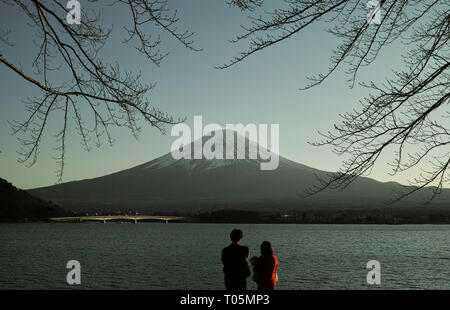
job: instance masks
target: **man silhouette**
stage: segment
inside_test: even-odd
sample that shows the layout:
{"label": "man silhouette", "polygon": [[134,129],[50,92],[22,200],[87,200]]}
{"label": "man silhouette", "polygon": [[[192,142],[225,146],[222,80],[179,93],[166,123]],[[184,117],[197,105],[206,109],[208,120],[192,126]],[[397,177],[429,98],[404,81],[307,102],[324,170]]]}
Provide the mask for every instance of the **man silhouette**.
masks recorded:
{"label": "man silhouette", "polygon": [[249,277],[251,273],[248,264],[249,250],[247,246],[242,246],[239,244],[243,236],[242,230],[234,229],[230,234],[230,238],[232,242],[230,245],[222,250],[222,262],[224,266],[223,269],[225,276],[225,285],[227,290],[247,290],[247,277]]}

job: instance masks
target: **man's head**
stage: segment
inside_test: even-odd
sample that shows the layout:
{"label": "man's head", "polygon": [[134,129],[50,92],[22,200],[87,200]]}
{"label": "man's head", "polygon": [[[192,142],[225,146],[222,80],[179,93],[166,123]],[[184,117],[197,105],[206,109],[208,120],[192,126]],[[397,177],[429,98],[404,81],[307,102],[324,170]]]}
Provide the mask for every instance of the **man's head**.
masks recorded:
{"label": "man's head", "polygon": [[233,229],[233,230],[230,234],[230,238],[233,243],[239,243],[243,236],[243,234],[241,230],[239,229]]}

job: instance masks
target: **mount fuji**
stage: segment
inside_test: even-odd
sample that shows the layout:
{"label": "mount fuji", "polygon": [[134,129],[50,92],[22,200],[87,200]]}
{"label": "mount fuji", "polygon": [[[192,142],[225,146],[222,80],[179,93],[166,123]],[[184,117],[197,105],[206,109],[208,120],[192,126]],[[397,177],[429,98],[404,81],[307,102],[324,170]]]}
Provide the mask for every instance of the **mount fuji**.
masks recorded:
{"label": "mount fuji", "polygon": [[[96,178],[70,182],[28,190],[31,194],[56,203],[71,211],[133,210],[150,211],[172,211],[193,212],[218,209],[254,209],[270,211],[290,210],[302,207],[327,208],[363,208],[374,207],[378,208],[391,207],[384,202],[394,197],[394,191],[402,191],[402,185],[394,182],[381,182],[361,176],[343,191],[325,190],[316,195],[304,198],[302,194],[308,188],[317,183],[317,177],[325,177],[327,172],[315,169],[279,156],[279,167],[274,170],[260,170],[261,159],[248,159],[249,146],[254,142],[246,138],[245,159],[173,159],[172,152],[135,167]],[[400,206],[421,206],[429,194],[420,191],[396,204]],[[436,206],[444,206],[450,204],[450,190],[444,189],[441,195],[432,202]],[[225,138],[223,150],[224,154],[229,146],[229,140]],[[203,136],[202,145],[211,137]],[[237,155],[236,139],[234,139],[234,151]],[[195,149],[193,141],[190,150]]]}

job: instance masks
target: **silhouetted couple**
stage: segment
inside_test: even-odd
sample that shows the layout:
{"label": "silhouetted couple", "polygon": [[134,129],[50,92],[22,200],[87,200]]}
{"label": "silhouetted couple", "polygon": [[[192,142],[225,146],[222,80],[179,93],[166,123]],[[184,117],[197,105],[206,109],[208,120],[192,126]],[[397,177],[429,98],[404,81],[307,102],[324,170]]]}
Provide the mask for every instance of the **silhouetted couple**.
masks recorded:
{"label": "silhouetted couple", "polygon": [[[227,290],[247,290],[247,279],[251,274],[248,263],[249,255],[249,248],[239,244],[244,235],[241,230],[235,229],[230,234],[232,244],[222,250],[222,262],[224,266],[223,270],[225,275],[225,285]],[[257,290],[274,290],[278,279],[277,275],[278,261],[275,255],[273,255],[273,249],[271,243],[265,240],[261,245],[261,257],[252,257],[250,261],[253,266],[253,270],[254,274],[252,278],[257,284]]]}

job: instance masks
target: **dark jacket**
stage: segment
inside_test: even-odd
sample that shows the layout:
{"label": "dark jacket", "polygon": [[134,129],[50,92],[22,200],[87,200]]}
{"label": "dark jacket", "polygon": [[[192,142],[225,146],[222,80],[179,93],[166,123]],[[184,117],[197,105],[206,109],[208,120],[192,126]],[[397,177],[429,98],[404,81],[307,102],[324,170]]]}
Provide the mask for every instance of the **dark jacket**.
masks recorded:
{"label": "dark jacket", "polygon": [[223,270],[226,278],[239,281],[240,280],[244,280],[249,277],[251,273],[248,264],[249,251],[248,247],[244,246],[234,243],[222,250],[222,256]]}

